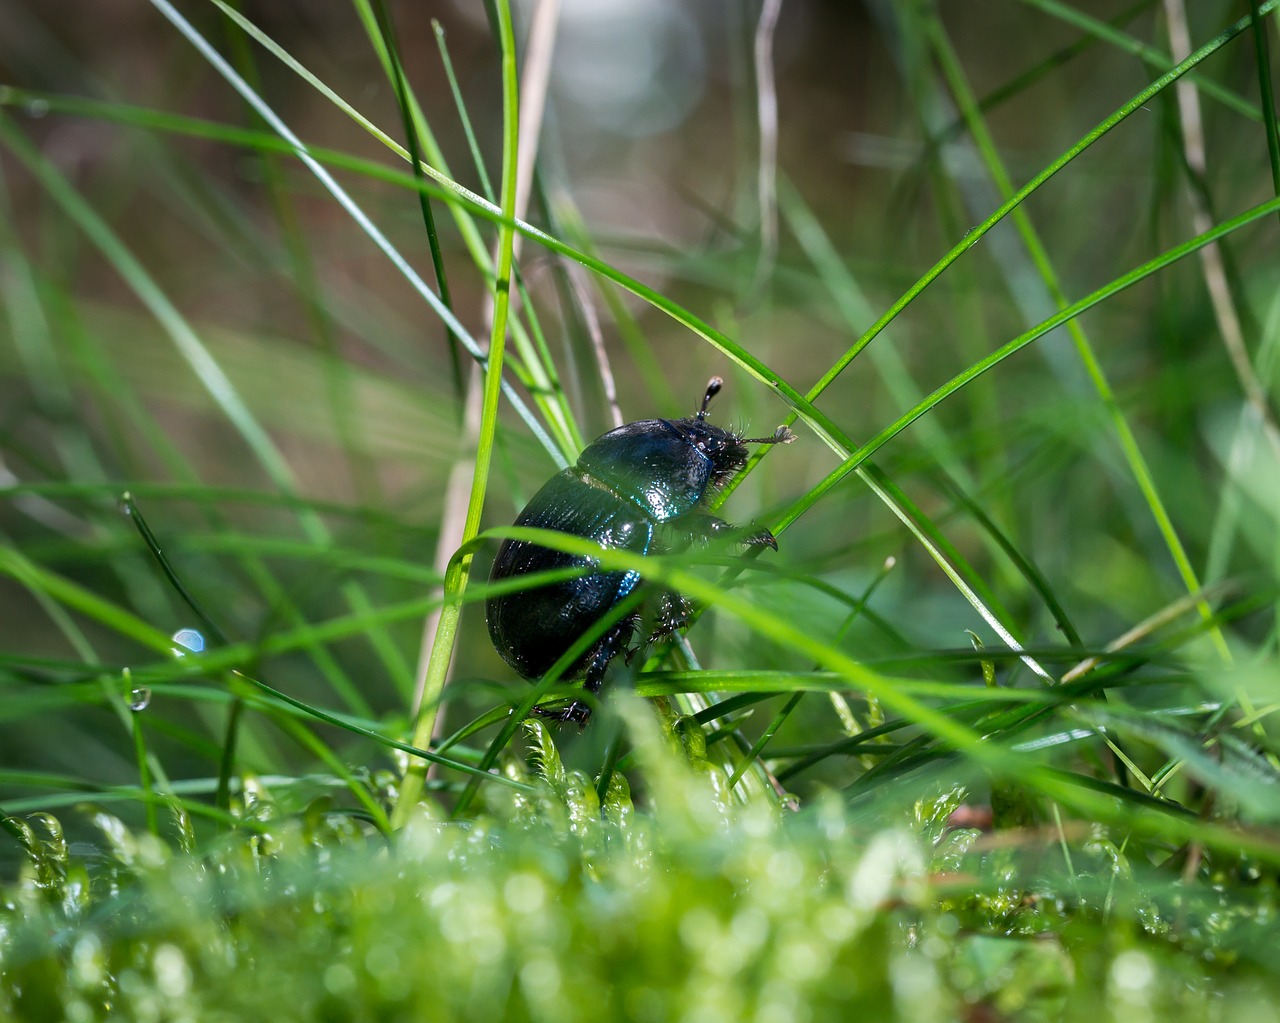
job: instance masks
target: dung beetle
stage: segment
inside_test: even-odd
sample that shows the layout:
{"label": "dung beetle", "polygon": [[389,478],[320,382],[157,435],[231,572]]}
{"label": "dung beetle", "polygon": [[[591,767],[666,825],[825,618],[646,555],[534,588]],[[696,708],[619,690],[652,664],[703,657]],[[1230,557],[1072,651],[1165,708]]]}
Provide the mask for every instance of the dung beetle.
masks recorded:
{"label": "dung beetle", "polygon": [[[724,384],[715,376],[708,383],[698,412],[689,418],[640,420],[607,432],[584,449],[576,464],[552,477],[534,496],[514,523],[591,539],[607,549],[625,550],[644,555],[679,550],[696,541],[723,538],[777,550],[776,540],[767,528],[735,527],[708,512],[707,501],[742,469],[748,458],[747,444],[789,443],[796,436],[784,426],[768,438],[746,438],[707,422],[709,404]],[[488,598],[486,616],[490,636],[499,654],[522,678],[539,679],[582,634],[637,587],[642,577],[634,571],[601,570],[597,558],[560,552],[527,541],[508,539],[501,544],[490,575],[491,583],[552,569],[584,568],[581,576]],[[612,659],[624,650],[646,617],[636,610],[612,627],[565,672],[566,678],[581,678],[586,691],[597,693]],[[686,625],[693,609],[686,598],[667,589],[646,597],[651,625],[645,644],[666,636]],[[536,711],[544,716],[585,725],[591,714],[586,703],[575,700],[560,710]]]}

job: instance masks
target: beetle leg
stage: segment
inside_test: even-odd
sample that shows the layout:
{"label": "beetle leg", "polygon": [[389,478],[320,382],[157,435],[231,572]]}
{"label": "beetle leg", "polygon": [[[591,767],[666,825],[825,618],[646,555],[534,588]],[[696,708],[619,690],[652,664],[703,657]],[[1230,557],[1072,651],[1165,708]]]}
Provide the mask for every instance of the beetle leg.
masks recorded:
{"label": "beetle leg", "polygon": [[618,654],[624,650],[634,631],[637,617],[630,614],[607,632],[593,650],[588,659],[583,684],[585,689],[593,694],[599,692],[604,680],[605,673],[609,664]]}
{"label": "beetle leg", "polygon": [[576,700],[561,708],[555,709],[538,706],[533,707],[533,715],[558,722],[572,722],[577,723],[581,729],[588,723],[591,715],[591,710],[585,702]]}
{"label": "beetle leg", "polygon": [[693,604],[681,594],[670,590],[661,593],[656,616],[648,639],[650,643],[673,634],[687,625],[693,613]]}
{"label": "beetle leg", "polygon": [[777,540],[769,529],[764,527],[758,527],[756,530],[741,538],[741,542],[748,546],[767,546],[776,552],[778,549]]}
{"label": "beetle leg", "polygon": [[[625,648],[635,628],[635,616],[628,616],[607,632],[587,656],[583,688],[593,694],[600,692],[609,663]],[[574,700],[566,706],[558,709],[535,707],[533,712],[538,716],[562,722],[573,722],[583,729],[593,713],[586,701]]]}
{"label": "beetle leg", "polygon": [[749,547],[766,546],[776,551],[778,547],[777,542],[771,531],[764,527],[736,526],[708,513],[702,513],[688,517],[689,528],[692,533],[707,538],[735,540]]}

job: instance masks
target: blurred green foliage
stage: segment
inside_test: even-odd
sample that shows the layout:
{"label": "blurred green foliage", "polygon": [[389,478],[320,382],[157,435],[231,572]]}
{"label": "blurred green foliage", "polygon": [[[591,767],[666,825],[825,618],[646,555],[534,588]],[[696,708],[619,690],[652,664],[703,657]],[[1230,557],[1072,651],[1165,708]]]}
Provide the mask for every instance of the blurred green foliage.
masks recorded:
{"label": "blurred green foliage", "polygon": [[[525,4],[0,1],[0,951],[2,1019],[508,1018],[1033,1020],[1276,1019],[1280,630],[1280,442],[1275,395],[1280,373],[1280,138],[1274,104],[1276,0],[1067,5],[1054,0],[559,4]],[[615,421],[689,414],[713,372],[729,381],[714,416],[758,436],[786,418],[801,440],[753,464],[728,493],[723,515],[773,528],[781,551],[758,561],[713,548],[626,566],[695,597],[703,612],[687,637],[618,661],[591,727],[580,734],[520,721],[532,700],[572,696],[572,681],[541,691],[516,682],[489,646],[480,610],[497,533],[550,474]],[[504,337],[501,404],[482,404],[472,356]]]}
{"label": "blurred green foliage", "polygon": [[[12,1019],[254,1020],[279,1019],[804,1019],[967,1020],[1267,1019],[1280,989],[1265,946],[1277,911],[1274,883],[1254,883],[1249,897],[1171,886],[1147,875],[1097,829],[1080,844],[1075,874],[1030,834],[1022,848],[983,848],[979,831],[948,826],[964,791],[936,792],[895,827],[875,831],[856,826],[838,799],[827,798],[802,815],[782,817],[761,804],[737,810],[659,743],[647,747],[654,809],[637,815],[621,782],[600,807],[589,778],[563,768],[543,726],[530,724],[541,753],[535,793],[497,802],[470,822],[449,822],[426,808],[390,843],[320,800],[298,814],[280,814],[267,788],[254,786],[236,809],[242,831],[193,857],[100,811],[86,811],[99,835],[93,856],[68,851],[57,820],[49,815],[21,826],[30,859],[3,897],[0,1011]],[[190,842],[190,823],[180,815],[166,826]]]}

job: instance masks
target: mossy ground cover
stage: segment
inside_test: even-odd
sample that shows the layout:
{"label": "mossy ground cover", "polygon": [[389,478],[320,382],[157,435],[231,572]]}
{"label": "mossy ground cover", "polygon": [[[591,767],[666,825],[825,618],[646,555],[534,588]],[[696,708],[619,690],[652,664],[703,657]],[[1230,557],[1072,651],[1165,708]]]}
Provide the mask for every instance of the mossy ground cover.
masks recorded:
{"label": "mossy ground cover", "polygon": [[[1280,1016],[1280,743],[1274,735],[1280,678],[1280,429],[1280,138],[1275,111],[1276,3],[874,3],[414,5],[368,0],[321,7],[164,0],[99,9],[9,0],[0,14],[0,437],[0,1020],[455,1019],[816,1020],[1272,1020]],[[691,415],[711,375],[726,378],[712,420],[763,437],[785,422],[798,441],[763,452],[713,501],[715,514],[772,529],[780,549],[758,558],[718,543],[643,559],[554,534],[523,535],[688,595],[698,612],[687,634],[617,657],[586,729],[529,716],[580,694],[559,664],[533,686],[513,677],[486,637],[487,567],[521,506],[593,437],[622,421]]]}
{"label": "mossy ground cover", "polygon": [[954,825],[965,794],[956,788],[917,802],[895,827],[860,825],[834,797],[796,815],[734,806],[700,776],[707,768],[645,723],[654,809],[639,814],[620,778],[601,805],[589,777],[564,769],[542,725],[530,726],[540,754],[534,775],[512,764],[507,775],[534,783],[532,790],[504,796],[466,823],[422,812],[392,841],[321,802],[288,816],[258,787],[236,809],[243,833],[195,852],[190,821],[178,815],[165,830],[171,841],[134,833],[104,811],[89,816],[97,834],[93,856],[70,851],[54,817],[30,818],[21,836],[31,855],[2,910],[5,981],[0,999],[6,1018],[91,1020],[439,1019],[835,1020],[867,1015],[885,1019],[1274,1019],[1279,988],[1269,945],[1276,908],[1275,884],[1236,876],[1214,885],[1173,884],[1134,862],[1100,828],[1074,842],[1072,871],[1049,834],[1022,834],[1020,847],[984,848],[981,831]]}

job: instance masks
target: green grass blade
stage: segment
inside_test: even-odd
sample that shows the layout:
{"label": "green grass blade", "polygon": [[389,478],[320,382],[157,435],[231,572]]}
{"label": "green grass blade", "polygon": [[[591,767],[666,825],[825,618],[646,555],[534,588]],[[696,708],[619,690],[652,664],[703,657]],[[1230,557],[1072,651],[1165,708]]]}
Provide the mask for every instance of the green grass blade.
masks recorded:
{"label": "green grass blade", "polygon": [[[472,557],[469,545],[479,532],[495,436],[512,275],[515,231],[513,225],[504,224],[500,231],[493,321],[486,372],[483,406],[467,514],[458,555],[451,559],[446,574],[444,603],[428,661],[422,707],[413,728],[414,745],[427,746],[434,728],[436,711],[444,686],[456,639],[457,628]],[[515,46],[510,7],[505,0],[497,0],[496,11],[502,62],[504,136],[501,193],[503,209],[514,213],[516,201],[519,107]],[[403,781],[391,819],[394,827],[404,827],[417,802],[425,776],[426,762],[411,763]]]}

